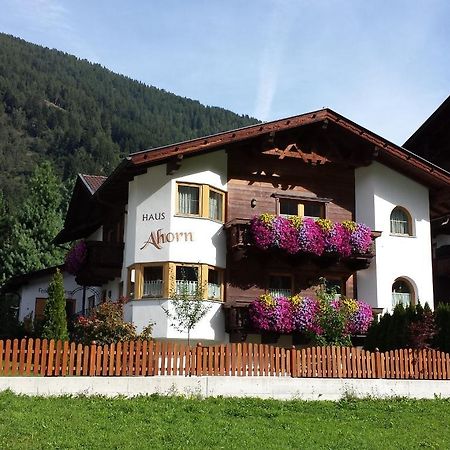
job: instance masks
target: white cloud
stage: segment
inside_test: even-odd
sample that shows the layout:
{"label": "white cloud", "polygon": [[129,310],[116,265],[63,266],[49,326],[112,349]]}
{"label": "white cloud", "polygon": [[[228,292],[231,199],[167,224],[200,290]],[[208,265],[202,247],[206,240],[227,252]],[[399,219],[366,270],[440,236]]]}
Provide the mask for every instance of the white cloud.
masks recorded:
{"label": "white cloud", "polygon": [[259,80],[255,111],[255,116],[262,120],[266,120],[270,114],[273,100],[277,90],[280,72],[283,62],[283,56],[286,45],[294,19],[294,2],[287,0],[274,0],[272,3],[272,9],[267,30],[265,46],[263,50],[259,73]]}

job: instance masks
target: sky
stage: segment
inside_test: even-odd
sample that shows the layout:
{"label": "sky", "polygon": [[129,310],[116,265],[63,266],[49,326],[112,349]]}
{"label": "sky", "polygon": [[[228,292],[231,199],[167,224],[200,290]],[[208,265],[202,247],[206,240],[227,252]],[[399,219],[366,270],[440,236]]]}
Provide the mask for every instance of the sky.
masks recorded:
{"label": "sky", "polygon": [[138,0],[132,1],[100,0],[0,0],[0,31],[51,48],[55,48],[102,65],[113,71],[184,97],[195,99],[206,105],[218,106],[267,121],[328,107],[397,144],[403,143],[450,94],[450,1],[446,0],[257,0]]}

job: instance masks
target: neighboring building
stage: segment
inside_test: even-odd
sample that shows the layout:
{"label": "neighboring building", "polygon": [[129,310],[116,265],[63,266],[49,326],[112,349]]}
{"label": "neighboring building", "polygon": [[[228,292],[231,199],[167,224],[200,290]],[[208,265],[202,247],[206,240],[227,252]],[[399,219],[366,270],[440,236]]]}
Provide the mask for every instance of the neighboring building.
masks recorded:
{"label": "neighboring building", "polygon": [[[419,128],[405,143],[404,147],[422,157],[438,165],[447,171],[450,171],[450,97],[448,97],[439,107]],[[431,223],[432,234],[433,256],[434,294],[435,302],[450,302],[450,217],[448,209],[444,214],[439,217],[434,217]]]}
{"label": "neighboring building", "polygon": [[77,284],[74,276],[64,271],[64,266],[57,266],[31,272],[11,278],[2,289],[5,292],[17,294],[20,299],[18,315],[18,320],[22,322],[28,317],[38,321],[43,319],[45,305],[48,298],[48,287],[57,269],[60,269],[63,275],[64,289],[66,297],[66,310],[68,317],[72,317],[83,312],[83,297],[86,304],[84,311],[88,310],[99,304],[101,299],[99,290],[92,287],[83,287]]}
{"label": "neighboring building", "polygon": [[[169,297],[185,282],[194,290],[200,286],[204,299],[212,304],[209,313],[193,331],[192,338],[206,343],[243,340],[258,342],[262,338],[247,328],[247,305],[265,291],[287,294],[310,292],[323,276],[345,295],[365,300],[379,310],[391,310],[395,303],[433,302],[430,219],[437,218],[450,211],[450,174],[408,151],[387,141],[329,109],[318,111],[132,154],[106,179],[80,175],[75,186],[64,227],[55,241],[61,243],[83,238],[87,240],[88,251],[85,265],[75,278],[79,285],[99,286],[103,297],[117,298],[122,295],[130,297],[124,317],[136,324],[139,330],[150,321],[154,322],[154,337],[180,340],[186,337],[172,328],[161,306],[171,309]],[[344,259],[314,258],[293,258],[281,252],[255,250],[249,240],[249,220],[263,213],[327,218],[336,221],[354,220],[371,226],[375,240],[373,252]],[[293,341],[286,335],[281,342],[287,345]]]}

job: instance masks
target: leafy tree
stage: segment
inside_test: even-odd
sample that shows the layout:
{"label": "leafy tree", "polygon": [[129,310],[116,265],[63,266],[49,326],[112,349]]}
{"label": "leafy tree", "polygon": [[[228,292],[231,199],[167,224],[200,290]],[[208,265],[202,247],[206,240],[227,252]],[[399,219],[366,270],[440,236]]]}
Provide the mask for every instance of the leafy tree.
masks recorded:
{"label": "leafy tree", "polygon": [[178,289],[170,293],[170,303],[168,308],[162,307],[166,315],[171,320],[171,324],[178,332],[187,332],[187,336],[188,346],[190,346],[190,333],[211,308],[211,304],[209,302],[202,300],[203,292],[203,288],[199,282],[194,292],[186,280],[182,280]]}
{"label": "leafy tree", "polygon": [[42,326],[42,337],[45,338],[65,341],[69,339],[67,325],[66,302],[64,288],[63,277],[58,268],[53,278],[48,287],[48,298],[45,306],[43,323]]}
{"label": "leafy tree", "polygon": [[0,220],[0,226],[5,237],[0,243],[0,259],[3,263],[0,275],[0,282],[18,273],[24,273],[62,263],[65,250],[52,244],[52,240],[61,228],[63,223],[62,214],[62,208],[64,196],[64,187],[54,172],[52,165],[48,162],[44,162],[35,169],[27,188],[27,197],[19,211],[8,219]]}

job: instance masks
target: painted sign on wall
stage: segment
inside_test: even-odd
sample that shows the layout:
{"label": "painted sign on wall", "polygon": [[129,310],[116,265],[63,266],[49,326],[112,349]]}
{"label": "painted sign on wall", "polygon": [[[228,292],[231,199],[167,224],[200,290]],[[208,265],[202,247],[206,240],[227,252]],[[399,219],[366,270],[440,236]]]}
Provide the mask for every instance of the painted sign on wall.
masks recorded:
{"label": "painted sign on wall", "polygon": [[150,245],[154,246],[156,249],[160,250],[164,244],[168,243],[177,242],[194,242],[193,232],[165,232],[161,229],[150,232],[148,239],[146,240],[140,248],[141,251]]}

